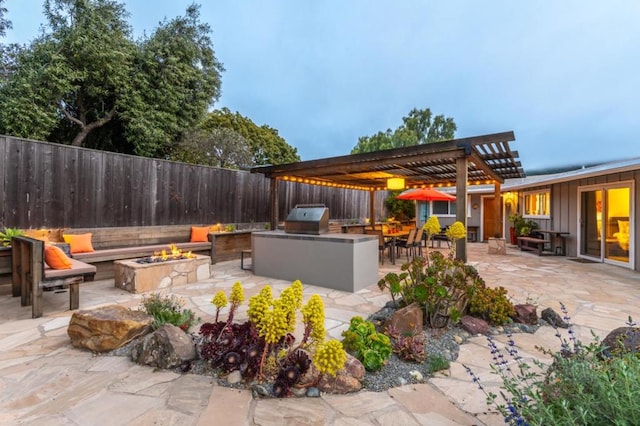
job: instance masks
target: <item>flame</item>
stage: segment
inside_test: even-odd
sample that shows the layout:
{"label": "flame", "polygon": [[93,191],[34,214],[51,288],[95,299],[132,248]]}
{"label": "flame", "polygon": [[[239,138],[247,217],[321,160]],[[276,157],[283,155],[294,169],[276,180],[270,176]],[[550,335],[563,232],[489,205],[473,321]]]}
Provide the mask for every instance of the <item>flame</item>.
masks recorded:
{"label": "flame", "polygon": [[152,260],[156,260],[160,259],[162,261],[184,259],[188,259],[197,257],[190,251],[184,252],[174,244],[170,244],[168,249],[163,249],[159,252],[155,252],[151,257]]}

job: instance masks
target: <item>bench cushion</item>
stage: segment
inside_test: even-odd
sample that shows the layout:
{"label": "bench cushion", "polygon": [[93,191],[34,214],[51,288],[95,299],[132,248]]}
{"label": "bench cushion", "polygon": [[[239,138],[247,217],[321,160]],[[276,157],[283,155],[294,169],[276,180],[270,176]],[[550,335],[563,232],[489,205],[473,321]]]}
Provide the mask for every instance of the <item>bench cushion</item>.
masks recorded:
{"label": "bench cushion", "polygon": [[83,234],[63,234],[64,241],[70,245],[70,250],[72,254],[87,252],[93,252],[94,250],[91,239],[93,235],[90,233]]}
{"label": "bench cushion", "polygon": [[[169,250],[168,244],[161,244],[159,245],[137,246],[97,250],[89,253],[81,253],[73,254],[73,258],[79,260],[91,263],[125,259],[149,256],[164,250]],[[211,249],[211,242],[197,242],[195,243],[176,243],[175,245],[182,250],[191,251],[202,251]]]}
{"label": "bench cushion", "polygon": [[71,263],[71,269],[54,269],[47,266],[44,269],[44,279],[49,280],[61,278],[65,278],[71,276],[77,275],[92,274],[96,274],[96,267],[80,261],[73,259],[69,259]]}
{"label": "bench cushion", "polygon": [[71,259],[58,247],[51,245],[45,244],[44,249],[44,258],[46,265],[53,269],[68,269],[72,268]]}

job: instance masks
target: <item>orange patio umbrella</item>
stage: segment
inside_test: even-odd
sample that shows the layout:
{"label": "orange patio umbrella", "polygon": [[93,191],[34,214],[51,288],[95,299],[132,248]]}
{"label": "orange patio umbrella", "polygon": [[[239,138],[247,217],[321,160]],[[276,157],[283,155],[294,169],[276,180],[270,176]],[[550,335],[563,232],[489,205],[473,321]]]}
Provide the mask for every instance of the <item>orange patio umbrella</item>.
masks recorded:
{"label": "orange patio umbrella", "polygon": [[401,200],[431,201],[455,201],[456,197],[452,195],[436,190],[432,188],[421,188],[417,189],[413,189],[405,191],[395,197]]}

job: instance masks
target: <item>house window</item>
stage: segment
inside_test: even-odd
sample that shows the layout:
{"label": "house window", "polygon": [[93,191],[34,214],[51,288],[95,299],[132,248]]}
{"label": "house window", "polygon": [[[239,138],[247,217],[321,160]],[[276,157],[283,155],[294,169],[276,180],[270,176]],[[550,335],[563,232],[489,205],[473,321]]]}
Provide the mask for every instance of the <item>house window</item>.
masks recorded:
{"label": "house window", "polygon": [[523,217],[548,218],[550,217],[550,190],[543,190],[534,192],[524,193],[524,208]]}
{"label": "house window", "polygon": [[[444,217],[456,217],[456,201],[431,201],[431,208],[432,214],[437,216]],[[467,216],[470,217],[471,215],[471,207],[470,196],[467,200]]]}

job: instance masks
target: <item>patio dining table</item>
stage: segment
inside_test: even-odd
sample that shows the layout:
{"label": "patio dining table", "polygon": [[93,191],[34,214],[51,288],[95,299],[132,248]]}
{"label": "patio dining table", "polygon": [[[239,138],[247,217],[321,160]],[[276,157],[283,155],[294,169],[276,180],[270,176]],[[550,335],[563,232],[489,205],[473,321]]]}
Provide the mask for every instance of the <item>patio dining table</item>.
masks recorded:
{"label": "patio dining table", "polygon": [[389,232],[383,232],[383,236],[386,240],[387,238],[391,240],[391,254],[390,256],[392,264],[396,265],[395,264],[396,241],[399,238],[408,236],[410,231],[409,230],[405,231]]}
{"label": "patio dining table", "polygon": [[[566,236],[571,233],[564,231],[548,230],[544,230],[536,229],[535,232],[549,235],[551,243],[551,250],[555,255],[559,255],[566,256]],[[559,246],[554,244],[559,241]],[[560,253],[557,252],[559,248]]]}

